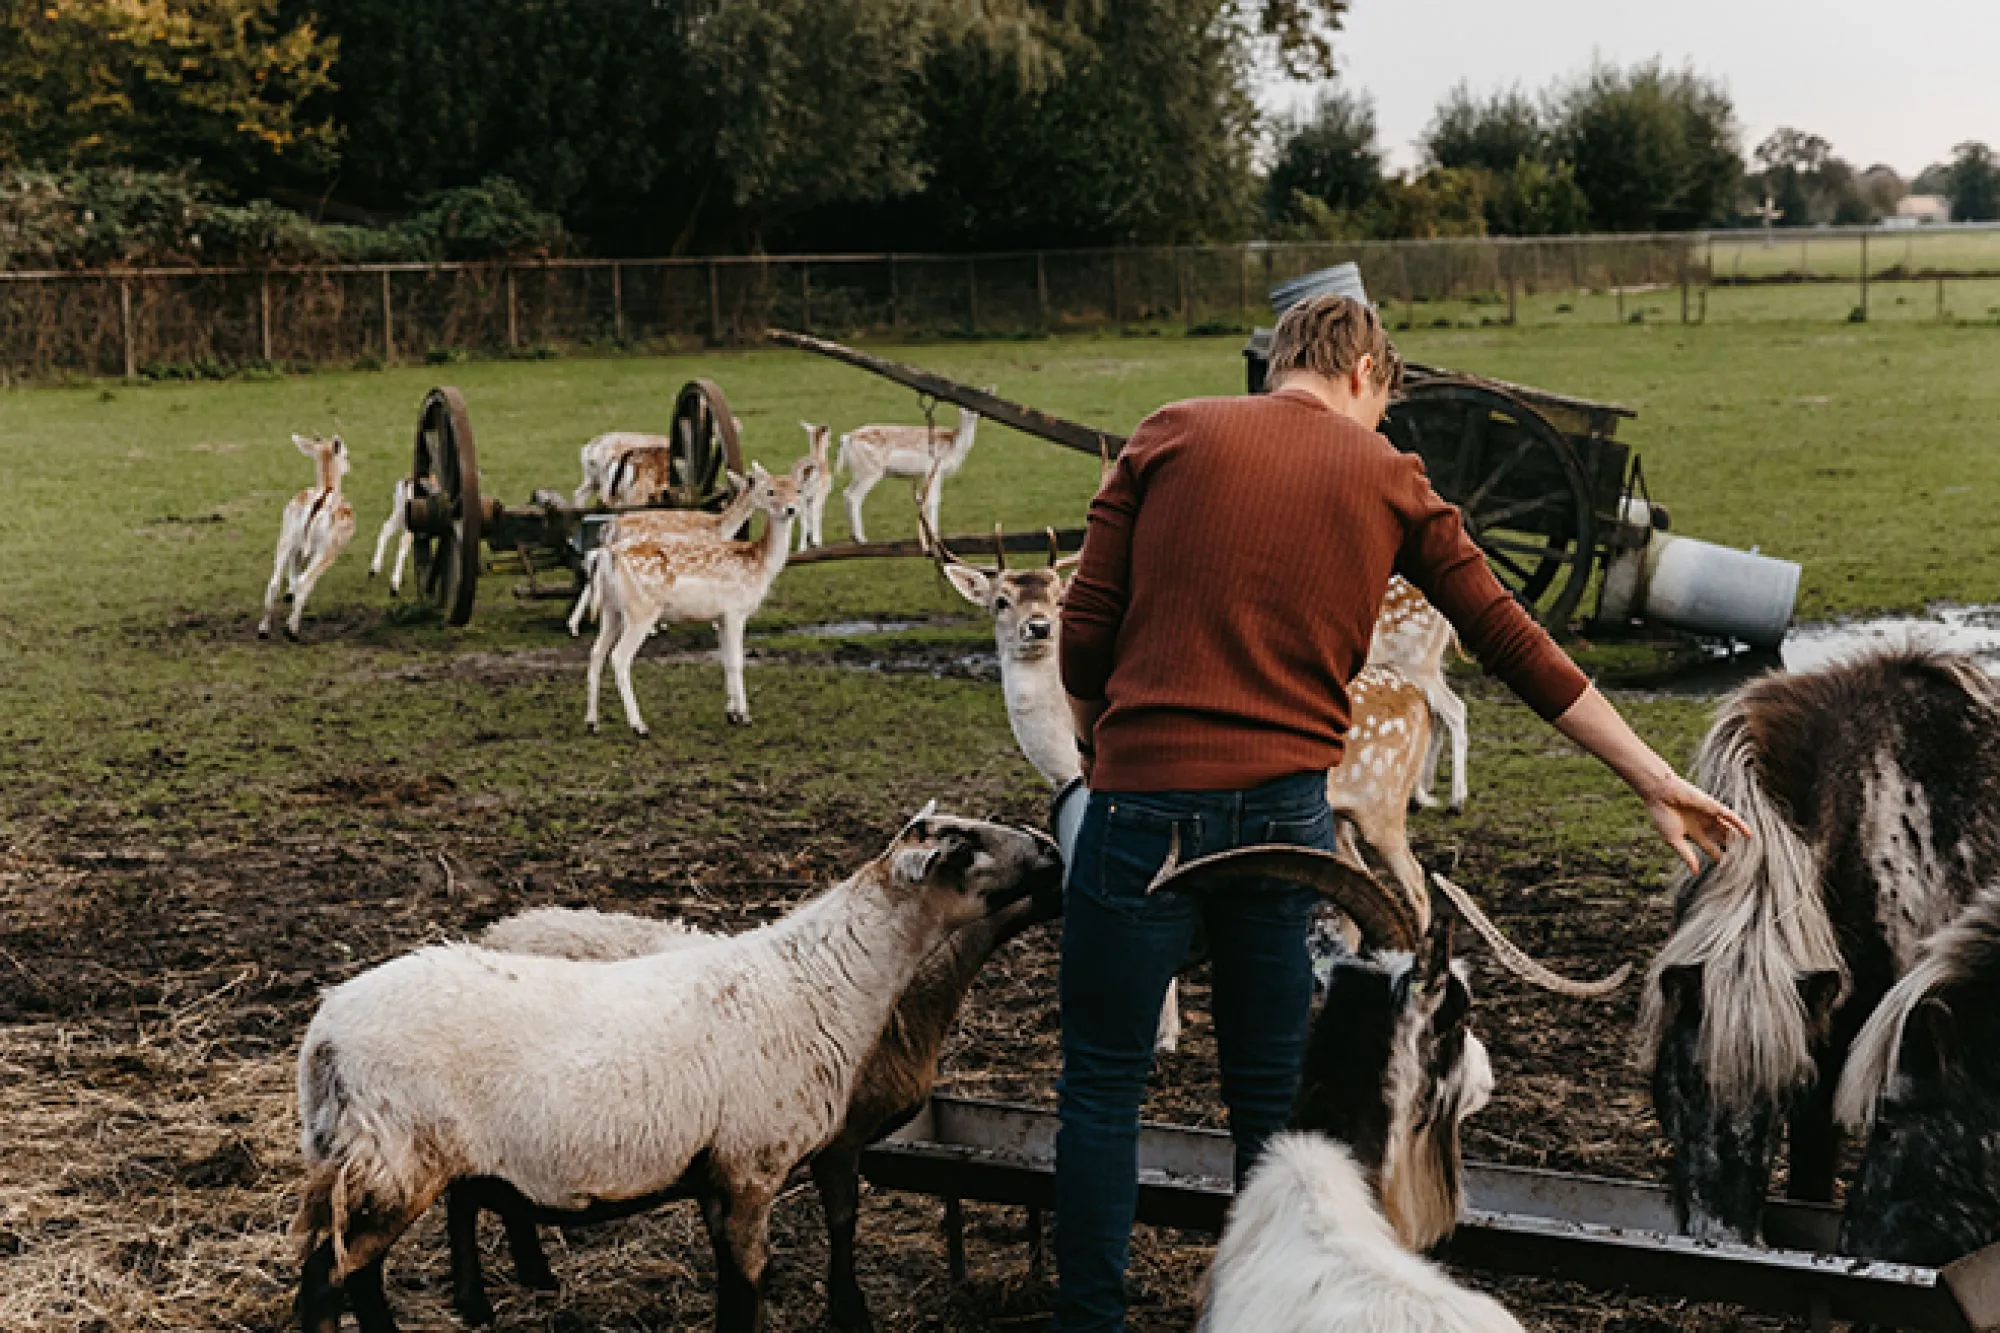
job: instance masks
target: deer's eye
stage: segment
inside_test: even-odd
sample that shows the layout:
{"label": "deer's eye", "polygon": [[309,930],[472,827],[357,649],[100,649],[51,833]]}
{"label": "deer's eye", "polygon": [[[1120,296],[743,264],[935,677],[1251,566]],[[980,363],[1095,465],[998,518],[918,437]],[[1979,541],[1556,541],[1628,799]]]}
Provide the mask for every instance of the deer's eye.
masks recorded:
{"label": "deer's eye", "polygon": [[1010,603],[1008,598],[1003,595],[995,597],[992,604],[995,614],[1004,612],[1010,608]]}

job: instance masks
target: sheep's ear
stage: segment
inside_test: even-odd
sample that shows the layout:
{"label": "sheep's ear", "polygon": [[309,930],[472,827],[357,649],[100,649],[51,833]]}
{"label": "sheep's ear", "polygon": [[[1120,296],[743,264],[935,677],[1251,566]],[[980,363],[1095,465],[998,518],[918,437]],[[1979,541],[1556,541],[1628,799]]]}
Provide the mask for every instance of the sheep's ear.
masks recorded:
{"label": "sheep's ear", "polygon": [[943,564],[943,571],[953,588],[969,602],[983,609],[989,605],[991,586],[989,578],[982,572],[969,566],[954,562]]}
{"label": "sheep's ear", "polygon": [[891,863],[893,872],[898,880],[912,885],[926,882],[944,851],[943,847],[933,844],[917,847],[899,848],[892,854]]}

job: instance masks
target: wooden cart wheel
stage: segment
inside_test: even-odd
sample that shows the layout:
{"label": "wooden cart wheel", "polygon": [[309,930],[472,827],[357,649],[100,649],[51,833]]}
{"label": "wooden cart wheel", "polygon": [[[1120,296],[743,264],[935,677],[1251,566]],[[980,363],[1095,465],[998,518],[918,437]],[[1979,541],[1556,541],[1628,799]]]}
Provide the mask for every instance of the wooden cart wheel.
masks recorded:
{"label": "wooden cart wheel", "polygon": [[1570,440],[1521,400],[1483,384],[1439,378],[1412,384],[1405,399],[1393,405],[1382,430],[1401,449],[1421,455],[1438,494],[1460,507],[1469,533],[1483,550],[1495,574],[1551,633],[1566,633],[1591,577],[1596,557],[1595,506],[1581,466]]}
{"label": "wooden cart wheel", "polygon": [[412,534],[418,595],[438,609],[452,627],[466,625],[472,614],[480,565],[483,518],[476,450],[464,398],[455,387],[434,388],[423,402],[414,442],[410,500],[406,508],[406,522]]}
{"label": "wooden cart wheel", "polygon": [[704,379],[686,382],[677,397],[672,421],[670,452],[673,480],[669,491],[674,507],[719,509],[727,500],[729,492],[724,468],[741,474],[744,467],[734,416],[724,393],[713,381]]}

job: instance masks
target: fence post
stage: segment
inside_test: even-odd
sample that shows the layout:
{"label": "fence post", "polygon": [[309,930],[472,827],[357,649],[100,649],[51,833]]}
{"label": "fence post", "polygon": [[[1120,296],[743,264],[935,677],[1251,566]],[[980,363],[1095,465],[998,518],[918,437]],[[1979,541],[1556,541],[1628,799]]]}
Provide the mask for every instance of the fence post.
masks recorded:
{"label": "fence post", "polygon": [[890,325],[892,333],[901,330],[901,320],[898,275],[898,257],[892,252],[888,257]]}
{"label": "fence post", "polygon": [[119,285],[120,293],[121,325],[124,361],[124,376],[127,380],[136,379],[136,350],[135,346],[130,283],[129,279],[121,278]]}
{"label": "fence post", "polygon": [[508,346],[516,349],[519,344],[518,331],[515,272],[510,266],[504,272]]}
{"label": "fence post", "polygon": [[1190,322],[1190,311],[1185,252],[1181,247],[1176,246],[1172,251],[1175,269],[1178,311],[1184,327]]}
{"label": "fence post", "polygon": [[614,311],[614,340],[621,344],[625,341],[625,326],[622,296],[622,265],[615,261],[612,265],[612,291]]}
{"label": "fence post", "polygon": [[810,263],[801,263],[801,282],[803,331],[810,334],[813,328],[812,309],[812,295],[810,281]]}
{"label": "fence post", "polygon": [[385,363],[393,363],[395,359],[395,350],[391,285],[391,271],[385,268],[381,273],[381,292],[383,323],[383,346]]}
{"label": "fence post", "polygon": [[1049,302],[1044,252],[1037,250],[1035,257],[1038,319],[1040,330],[1046,334],[1050,323]]}
{"label": "fence post", "polygon": [[1119,261],[1122,251],[1114,248],[1110,253],[1111,273],[1111,298],[1110,323],[1115,324],[1121,320],[1122,298]]}
{"label": "fence post", "polygon": [[706,264],[706,273],[708,292],[710,342],[718,345],[722,340],[718,268],[715,261],[712,257]]}
{"label": "fence post", "polygon": [[1506,268],[1508,314],[1507,321],[1510,327],[1517,326],[1517,282],[1510,251],[1502,249],[1501,253],[1509,256]]}
{"label": "fence post", "polygon": [[1943,323],[1946,317],[1945,292],[1945,278],[1941,275],[1937,278],[1936,299],[1936,314],[1938,322]]}
{"label": "fence post", "polygon": [[1238,317],[1249,310],[1249,282],[1248,273],[1250,254],[1247,244],[1240,253],[1238,269]]}
{"label": "fence post", "polygon": [[271,331],[269,274],[264,273],[260,275],[259,293],[260,315],[260,349],[262,361],[267,364],[273,361],[273,352]]}
{"label": "fence post", "polygon": [[966,266],[966,272],[968,288],[968,334],[977,334],[979,322],[978,290],[976,272],[976,260],[968,258]]}
{"label": "fence post", "polygon": [[1690,304],[1690,295],[1689,286],[1690,280],[1688,254],[1687,249],[1683,247],[1680,254],[1679,267],[1680,303],[1680,322],[1684,325],[1689,324]]}
{"label": "fence post", "polygon": [[1860,262],[1859,307],[1864,321],[1868,313],[1869,263],[1869,233],[1865,230],[1860,233]]}

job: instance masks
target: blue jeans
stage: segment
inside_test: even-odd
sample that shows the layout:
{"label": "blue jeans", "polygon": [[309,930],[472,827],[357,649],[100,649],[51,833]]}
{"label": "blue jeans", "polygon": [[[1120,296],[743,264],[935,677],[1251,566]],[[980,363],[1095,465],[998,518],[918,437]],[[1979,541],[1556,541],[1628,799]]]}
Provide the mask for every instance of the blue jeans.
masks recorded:
{"label": "blue jeans", "polygon": [[1183,861],[1245,845],[1273,842],[1332,849],[1335,834],[1323,772],[1281,779],[1243,792],[1092,793],[1069,870],[1061,951],[1062,1070],[1055,1192],[1058,1298],[1054,1328],[1062,1333],[1122,1329],[1125,1310],[1124,1281],[1138,1192],[1136,1156],[1140,1109],[1151,1070],[1157,1019],[1168,983],[1186,960],[1197,929],[1205,929],[1213,974],[1212,1014],[1219,1048],[1221,1083],[1241,1181],[1268,1138],[1288,1121],[1306,1041],[1314,985],[1305,940],[1317,897],[1311,890],[1275,883],[1220,888],[1211,893],[1147,893],[1177,828]]}

